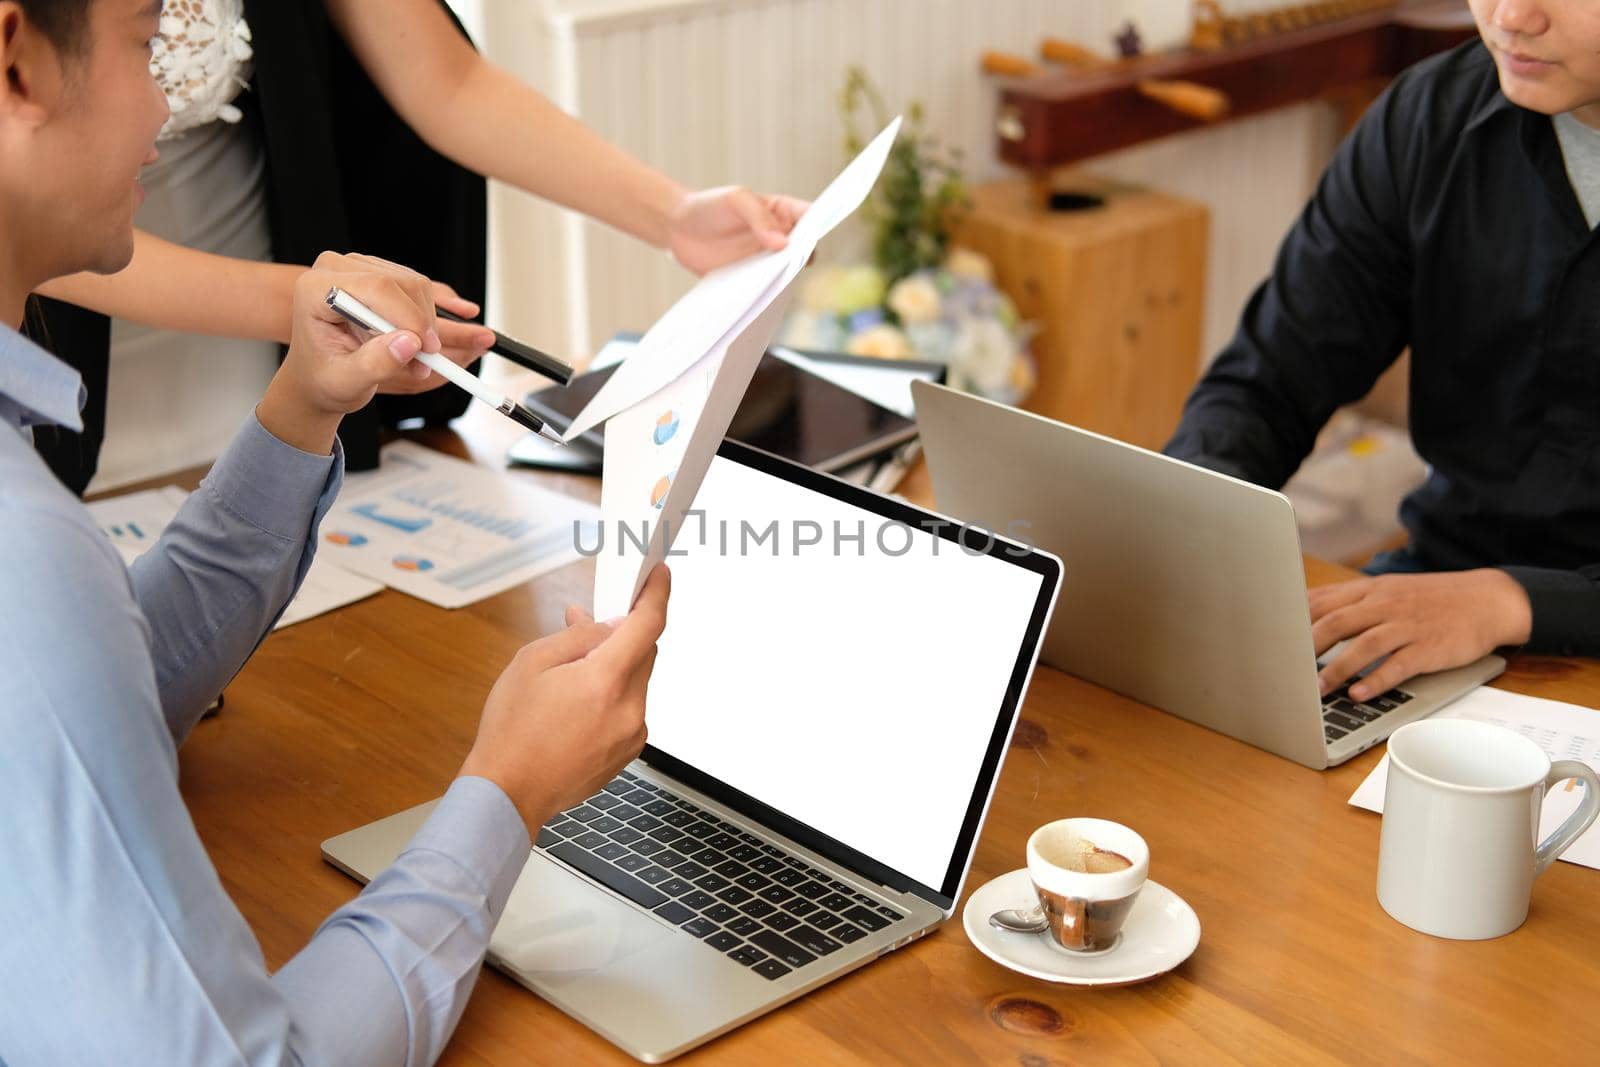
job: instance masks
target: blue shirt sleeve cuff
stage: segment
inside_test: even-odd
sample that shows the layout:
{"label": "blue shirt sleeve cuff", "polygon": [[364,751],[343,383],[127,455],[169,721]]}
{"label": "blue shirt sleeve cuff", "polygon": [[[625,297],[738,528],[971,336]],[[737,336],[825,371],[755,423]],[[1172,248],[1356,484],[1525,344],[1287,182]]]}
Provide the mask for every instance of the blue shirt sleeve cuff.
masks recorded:
{"label": "blue shirt sleeve cuff", "polygon": [[458,776],[409,845],[408,849],[424,849],[444,854],[473,875],[485,890],[491,915],[498,919],[529,856],[532,842],[522,817],[504,791],[492,781],[478,776]]}
{"label": "blue shirt sleeve cuff", "polygon": [[289,540],[305,540],[325,499],[330,501],[343,477],[342,448],[336,439],[332,455],[309,454],[282,441],[265,428],[253,414],[202,482],[202,487],[233,514],[265,532]]}

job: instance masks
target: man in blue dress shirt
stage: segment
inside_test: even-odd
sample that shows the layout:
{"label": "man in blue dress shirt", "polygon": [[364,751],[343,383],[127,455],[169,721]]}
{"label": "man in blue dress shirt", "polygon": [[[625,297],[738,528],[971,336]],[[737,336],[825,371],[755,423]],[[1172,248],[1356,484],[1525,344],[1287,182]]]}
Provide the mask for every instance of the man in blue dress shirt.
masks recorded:
{"label": "man in blue dress shirt", "polygon": [[[176,746],[276,621],[310,565],[317,526],[340,486],[339,418],[365,404],[379,386],[427,388],[429,372],[413,360],[434,320],[426,283],[406,270],[360,256],[324,256],[299,286],[291,351],[255,413],[153,550],[126,570],[78,501],[59,485],[29,444],[34,425],[78,426],[84,391],[76,373],[16,333],[30,291],[47,279],[81,270],[116,271],[129,260],[140,167],[149,162],[167,108],[148,68],[161,0],[0,0],[0,402],[0,980],[0,1063],[10,1067],[110,1064],[431,1064],[449,1037],[480,968],[489,936],[530,849],[530,830],[599,787],[644,744],[644,694],[666,613],[667,574],[656,572],[632,614],[612,625],[584,619],[520,652],[488,696],[474,748],[434,814],[394,865],[325,922],[307,946],[274,976],[205,854],[177,789]],[[318,299],[333,283],[350,290],[404,329],[361,344]]]}

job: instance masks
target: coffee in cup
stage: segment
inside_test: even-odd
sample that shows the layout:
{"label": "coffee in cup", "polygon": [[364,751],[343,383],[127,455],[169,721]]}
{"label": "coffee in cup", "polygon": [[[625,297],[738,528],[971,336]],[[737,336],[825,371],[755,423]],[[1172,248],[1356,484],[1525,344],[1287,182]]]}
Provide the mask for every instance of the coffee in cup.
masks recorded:
{"label": "coffee in cup", "polygon": [[1045,854],[1046,859],[1077,873],[1109,873],[1130,868],[1133,862],[1116,851],[1101,848],[1082,837],[1067,838],[1059,855]]}
{"label": "coffee in cup", "polygon": [[1064,949],[1076,952],[1098,952],[1112,947],[1148,875],[1148,847],[1137,833],[1119,824],[1100,819],[1074,818],[1049,823],[1034,832],[1027,845],[1028,870],[1054,941]]}

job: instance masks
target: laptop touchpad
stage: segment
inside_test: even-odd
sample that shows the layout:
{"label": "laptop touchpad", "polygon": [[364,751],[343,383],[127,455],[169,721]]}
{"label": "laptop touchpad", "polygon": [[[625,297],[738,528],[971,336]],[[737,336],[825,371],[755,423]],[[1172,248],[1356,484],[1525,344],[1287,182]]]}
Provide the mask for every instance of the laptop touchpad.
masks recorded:
{"label": "laptop touchpad", "polygon": [[598,972],[672,934],[667,926],[623,903],[544,856],[533,853],[516,883],[501,921],[490,942],[490,956],[529,978],[577,977]]}

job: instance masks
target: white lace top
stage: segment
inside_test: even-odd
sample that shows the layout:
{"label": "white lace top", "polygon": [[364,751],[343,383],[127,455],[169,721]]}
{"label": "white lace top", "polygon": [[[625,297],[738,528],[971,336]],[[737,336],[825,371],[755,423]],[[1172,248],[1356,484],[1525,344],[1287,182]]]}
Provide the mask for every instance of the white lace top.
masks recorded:
{"label": "white lace top", "polygon": [[160,35],[154,43],[152,68],[168,99],[172,115],[160,134],[163,139],[217,120],[236,124],[243,115],[232,102],[248,83],[252,53],[250,32],[243,16],[243,0],[166,0],[160,20]]}

